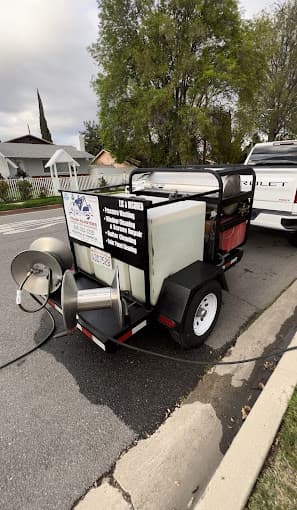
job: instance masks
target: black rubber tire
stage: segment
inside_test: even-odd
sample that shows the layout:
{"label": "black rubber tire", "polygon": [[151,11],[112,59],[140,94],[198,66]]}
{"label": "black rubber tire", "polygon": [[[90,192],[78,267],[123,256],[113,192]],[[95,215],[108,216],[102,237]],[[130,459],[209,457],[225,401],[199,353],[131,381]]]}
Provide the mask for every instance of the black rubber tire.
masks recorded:
{"label": "black rubber tire", "polygon": [[288,234],[288,238],[289,244],[295,247],[297,247],[297,232],[295,231],[293,232],[292,232]]}
{"label": "black rubber tire", "polygon": [[[217,321],[220,312],[222,301],[222,291],[220,283],[216,280],[212,280],[206,284],[195,293],[190,303],[184,322],[183,329],[179,332],[171,330],[171,335],[175,342],[179,343],[184,349],[188,349],[197,347],[203,344],[213,329]],[[207,331],[203,335],[197,336],[194,332],[193,327],[193,323],[196,311],[203,298],[210,293],[214,293],[217,298],[217,310],[213,321]]]}

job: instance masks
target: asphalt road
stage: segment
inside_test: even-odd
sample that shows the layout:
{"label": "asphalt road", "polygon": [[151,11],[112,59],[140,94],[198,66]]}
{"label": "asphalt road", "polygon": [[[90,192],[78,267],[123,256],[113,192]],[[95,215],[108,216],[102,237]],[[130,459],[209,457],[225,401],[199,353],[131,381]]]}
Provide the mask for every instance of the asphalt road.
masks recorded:
{"label": "asphalt road", "polygon": [[[51,340],[23,361],[0,371],[1,418],[0,423],[0,508],[7,510],[67,510],[105,473],[110,471],[119,454],[139,438],[151,433],[164,419],[167,414],[195,385],[202,371],[194,367],[130,352],[124,348],[113,355],[106,354],[79,332],[71,336]],[[204,347],[184,353],[175,345],[165,331],[157,327],[145,330],[134,337],[134,344],[164,353],[195,359],[209,359],[232,340],[254,315],[270,304],[297,276],[297,250],[288,245],[285,236],[279,233],[253,230],[242,261],[226,275],[231,293],[224,293],[221,316],[213,333]],[[1,327],[0,364],[27,350],[40,341],[50,328],[50,322],[45,312],[29,315],[18,310],[15,304],[15,285],[10,274],[10,261],[16,253],[29,247],[30,242],[41,235],[52,235],[66,240],[66,232],[61,210],[56,210],[0,217],[1,288],[0,299],[0,323]],[[62,328],[61,319],[57,317],[58,330]]]}

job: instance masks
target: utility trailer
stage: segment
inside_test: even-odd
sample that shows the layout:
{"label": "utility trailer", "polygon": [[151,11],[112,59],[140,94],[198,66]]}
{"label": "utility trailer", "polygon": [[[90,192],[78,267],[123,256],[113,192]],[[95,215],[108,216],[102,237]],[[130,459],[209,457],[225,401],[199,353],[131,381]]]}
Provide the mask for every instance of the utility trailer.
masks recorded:
{"label": "utility trailer", "polygon": [[[220,168],[209,166],[193,166],[184,168],[165,168],[137,169],[131,172],[129,179],[129,189],[124,193],[114,193],[117,187],[76,192],[61,191],[70,245],[74,262],[74,273],[64,273],[63,285],[50,296],[49,302],[64,315],[64,320],[68,329],[76,327],[106,351],[115,349],[111,339],[121,342],[125,341],[152,321],[157,321],[169,330],[174,340],[185,348],[195,347],[203,343],[214,327],[221,307],[221,289],[228,289],[224,272],[241,260],[250,222],[255,183],[255,176],[252,168],[245,166],[231,166]],[[116,296],[120,296],[120,305],[109,297],[91,300],[97,289],[108,289],[105,285],[112,285]],[[236,185],[236,180],[248,175],[251,181],[250,190],[242,192]],[[190,184],[177,185],[171,175],[176,176],[177,180],[188,176]],[[233,192],[228,192],[226,184],[233,183]],[[115,269],[118,274],[118,281],[113,284]],[[193,180],[199,183],[195,189],[192,184]],[[215,185],[209,181],[214,178]],[[146,179],[138,181],[144,175]]]}
{"label": "utility trailer", "polygon": [[[255,185],[255,175],[253,169],[247,166],[234,166],[216,167],[208,165],[179,168],[154,168],[133,170],[129,177],[129,185],[125,192],[119,191],[118,187],[77,191],[61,191],[70,246],[74,263],[72,269],[64,272],[62,285],[50,294],[49,303],[64,316],[65,326],[70,330],[78,328],[90,339],[106,351],[113,351],[116,347],[113,341],[124,342],[153,321],[157,321],[169,330],[173,339],[184,348],[195,347],[203,343],[214,327],[220,311],[222,289],[229,290],[224,273],[241,260],[250,222]],[[240,190],[241,176],[249,176],[250,189]]]}

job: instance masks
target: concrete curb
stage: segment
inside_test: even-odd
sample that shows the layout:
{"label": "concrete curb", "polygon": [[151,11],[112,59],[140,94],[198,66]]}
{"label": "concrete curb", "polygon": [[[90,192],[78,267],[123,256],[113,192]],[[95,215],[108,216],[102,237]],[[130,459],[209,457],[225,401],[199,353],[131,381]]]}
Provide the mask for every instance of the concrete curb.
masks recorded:
{"label": "concrete curb", "polygon": [[[240,510],[244,509],[277,433],[280,425],[297,382],[297,350],[283,355],[265,387],[240,430],[236,436],[199,501],[193,506],[191,510],[208,510],[218,508],[222,510]],[[291,341],[290,347],[297,347],[297,333]]]}
{"label": "concrete curb", "polygon": [[0,216],[4,216],[9,215],[24,213],[37,211],[48,210],[53,209],[62,208],[62,204],[52,204],[52,205],[36,207],[27,208],[23,208],[13,209],[5,211],[0,211]]}
{"label": "concrete curb", "polygon": [[[106,484],[121,491],[122,502],[117,501],[120,493],[110,490],[109,494],[118,497],[109,499],[109,507],[113,509],[113,502],[118,510],[134,510],[182,510],[193,508],[193,503],[200,510],[198,499],[205,495],[213,477],[230,448],[242,427],[241,409],[244,404],[252,405],[253,399],[249,400],[252,390],[261,380],[255,362],[246,364],[218,366],[214,367],[199,381],[197,386],[181,405],[167,419],[152,436],[139,442],[120,457],[113,471],[101,480],[101,485],[91,490],[92,496],[93,508],[86,506],[88,494],[75,506],[75,510],[105,510]],[[256,319],[245,332],[239,336],[234,347],[225,356],[223,361],[230,361],[262,355],[290,337],[296,321],[297,282],[296,280],[279,298]],[[262,408],[262,398],[269,405],[260,412],[269,415],[261,420],[269,425],[271,418],[271,406],[273,401],[273,413],[278,406],[276,424],[270,433],[269,440],[259,440],[266,444],[261,456],[257,438],[251,437],[257,442],[250,459],[257,456],[257,471],[251,471],[249,484],[245,482],[248,487],[242,500],[246,501],[256,479],[284,412],[292,390],[293,383],[287,381],[283,366],[284,361],[292,366],[287,372],[294,376],[296,371],[297,352],[293,351],[284,356],[277,373],[279,378],[272,401],[268,382],[258,398],[262,397],[258,407]],[[232,492],[239,494],[234,485],[240,482],[233,482],[232,487],[227,489],[227,497],[222,496],[214,503],[205,504],[201,509],[239,510],[238,497],[234,497],[234,507],[230,502]],[[253,446],[245,438],[244,451],[239,449],[233,467],[234,477],[246,462],[247,450]],[[263,429],[263,433],[269,430],[267,425]],[[268,387],[268,398],[264,397]]]}

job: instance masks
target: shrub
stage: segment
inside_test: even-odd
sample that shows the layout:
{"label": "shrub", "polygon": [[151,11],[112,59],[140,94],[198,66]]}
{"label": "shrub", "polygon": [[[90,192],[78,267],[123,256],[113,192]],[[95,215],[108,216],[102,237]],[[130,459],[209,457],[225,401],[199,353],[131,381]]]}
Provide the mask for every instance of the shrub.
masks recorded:
{"label": "shrub", "polygon": [[46,198],[48,195],[48,191],[47,187],[43,186],[40,188],[39,197],[40,198]]}
{"label": "shrub", "polygon": [[0,200],[5,202],[8,201],[8,197],[9,189],[8,183],[3,179],[1,179],[0,182]]}
{"label": "shrub", "polygon": [[101,176],[99,180],[99,187],[102,188],[106,187],[107,186],[107,182],[105,178],[103,177],[105,176]]}
{"label": "shrub", "polygon": [[23,180],[22,180],[17,183],[17,184],[21,199],[21,200],[25,200],[24,201],[29,199],[32,198],[33,190],[32,185],[29,181]]}

